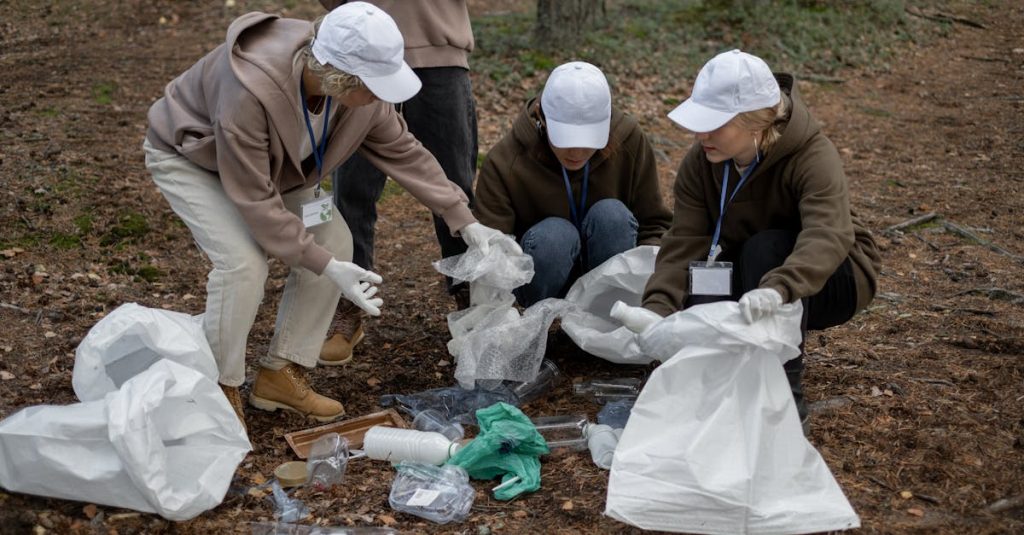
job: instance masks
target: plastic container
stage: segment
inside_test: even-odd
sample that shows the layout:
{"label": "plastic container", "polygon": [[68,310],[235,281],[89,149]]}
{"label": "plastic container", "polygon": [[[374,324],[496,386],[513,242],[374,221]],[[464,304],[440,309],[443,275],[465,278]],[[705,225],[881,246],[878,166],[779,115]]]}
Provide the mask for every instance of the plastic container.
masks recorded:
{"label": "plastic container", "polygon": [[348,440],[336,433],[327,433],[312,444],[307,464],[307,475],[306,485],[315,490],[322,491],[343,483],[349,456]]}
{"label": "plastic container", "polygon": [[431,432],[437,432],[443,435],[451,441],[458,441],[464,438],[465,432],[461,424],[454,422],[450,422],[438,411],[431,409],[426,409],[415,414],[412,421],[413,428],[420,431]]}
{"label": "plastic container", "polygon": [[581,414],[574,415],[542,416],[531,419],[537,430],[544,438],[549,448],[554,451],[560,449],[575,451],[581,451],[587,449],[587,439],[585,433],[586,427],[590,425],[586,416]]}
{"label": "plastic container", "polygon": [[593,462],[599,467],[603,469],[610,469],[612,464],[615,450],[621,434],[621,430],[614,430],[610,426],[602,424],[592,424],[587,426],[584,433],[587,438],[587,446],[591,453]]}
{"label": "plastic container", "polygon": [[421,463],[401,462],[396,467],[397,473],[389,497],[389,503],[394,510],[407,513],[442,524],[454,521],[463,521],[468,517],[476,492],[469,482],[469,477],[465,469],[455,465],[434,466]]}
{"label": "plastic container", "polygon": [[363,450],[368,458],[378,460],[386,460],[396,463],[402,461],[418,462],[434,465],[440,465],[447,461],[460,447],[462,443],[454,442],[438,432],[426,432],[416,430],[374,426],[367,431],[364,437]]}
{"label": "plastic container", "polygon": [[636,378],[613,378],[611,379],[595,379],[579,383],[573,384],[573,393],[577,395],[589,395],[601,403],[615,400],[628,399],[636,399],[641,389],[642,379]]}
{"label": "plastic container", "polygon": [[280,465],[274,470],[274,474],[282,487],[286,488],[300,486],[306,482],[307,478],[307,463],[302,461],[289,461]]}
{"label": "plastic container", "polygon": [[513,394],[520,405],[527,403],[540,397],[556,386],[562,379],[562,374],[553,361],[543,358],[537,376],[531,381],[516,384],[512,389]]}

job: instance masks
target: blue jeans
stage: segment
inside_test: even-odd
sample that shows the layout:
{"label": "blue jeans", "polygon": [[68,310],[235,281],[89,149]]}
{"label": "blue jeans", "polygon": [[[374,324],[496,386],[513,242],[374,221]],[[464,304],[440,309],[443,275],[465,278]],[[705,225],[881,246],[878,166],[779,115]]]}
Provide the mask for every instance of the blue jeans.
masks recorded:
{"label": "blue jeans", "polygon": [[618,199],[604,199],[592,205],[583,220],[580,231],[567,219],[556,217],[548,217],[530,228],[519,241],[524,251],[533,258],[535,274],[531,282],[514,290],[518,303],[526,307],[548,297],[562,297],[576,279],[613,256],[636,246],[638,223],[631,211]]}
{"label": "blue jeans", "polygon": [[[475,176],[478,147],[476,110],[468,70],[459,67],[415,68],[415,72],[422,82],[422,89],[410,100],[398,105],[410,131],[438,161],[448,179],[464,191],[472,206],[472,181]],[[333,173],[334,202],[351,230],[353,239],[353,262],[365,269],[373,269],[374,229],[377,218],[376,203],[380,199],[387,177],[357,152]],[[466,244],[461,238],[453,237],[445,222],[435,215],[433,219],[442,258],[466,252]]]}

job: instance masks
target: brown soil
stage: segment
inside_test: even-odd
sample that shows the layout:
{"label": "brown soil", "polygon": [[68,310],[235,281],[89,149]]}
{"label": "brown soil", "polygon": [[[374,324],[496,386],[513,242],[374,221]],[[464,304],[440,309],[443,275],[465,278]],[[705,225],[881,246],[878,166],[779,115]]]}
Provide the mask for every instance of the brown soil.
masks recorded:
{"label": "brown soil", "polygon": [[[801,84],[807,100],[844,156],[854,205],[877,235],[885,263],[874,305],[845,326],[814,334],[809,341],[806,383],[813,406],[811,440],[828,463],[869,532],[1007,533],[1024,531],[1024,285],[1021,278],[1024,142],[1024,36],[1019,30],[1024,8],[1014,0],[949,5],[949,11],[983,24],[984,28],[953,22],[948,37],[929,46],[907,45],[884,73],[844,70],[841,84]],[[112,1],[50,3],[7,1],[0,37],[0,181],[2,185],[0,287],[0,418],[28,405],[74,403],[71,376],[76,345],[98,319],[124,302],[194,313],[202,311],[207,263],[147,176],[141,154],[146,109],[169,80],[218,43],[230,18],[250,9],[273,9],[269,3],[239,1],[234,8],[221,3]],[[376,411],[379,395],[452,385],[445,316],[453,307],[428,261],[438,254],[427,212],[404,194],[382,201],[377,268],[384,278],[385,313],[373,323],[353,365],[314,373],[315,388],[344,402],[351,416]],[[637,531],[602,516],[607,476],[584,453],[545,459],[542,490],[509,503],[494,501],[481,481],[471,517],[464,523],[441,527],[391,510],[386,500],[394,470],[382,463],[352,462],[344,488],[318,495],[300,492],[318,523],[329,525],[390,525],[403,531],[482,533]],[[271,519],[271,503],[246,492],[292,456],[281,435],[313,425],[299,417],[248,410],[247,419],[255,450],[239,468],[234,486],[221,506],[189,522],[176,523],[112,508],[0,492],[0,532],[113,533],[247,532],[247,522]],[[661,95],[621,86],[637,95],[634,109],[667,157],[660,165],[666,191],[689,139],[665,121]],[[640,374],[645,370],[618,367],[584,355],[556,336],[548,353],[573,378]],[[483,149],[493,144],[507,127],[514,105],[499,100],[486,79],[477,81]],[[286,269],[277,262],[249,349],[254,356],[266,349]],[[523,408],[530,415],[584,411],[594,416],[599,406],[575,398],[565,384],[548,397]],[[888,233],[886,228],[931,211],[975,234],[981,243],[936,224]],[[130,212],[145,217],[150,232],[133,237]],[[312,2],[285,12],[296,17],[313,17],[319,8]],[[137,270],[149,263],[163,275],[148,283]],[[59,246],[80,233],[81,245]],[[1016,504],[992,508],[1005,498]]]}

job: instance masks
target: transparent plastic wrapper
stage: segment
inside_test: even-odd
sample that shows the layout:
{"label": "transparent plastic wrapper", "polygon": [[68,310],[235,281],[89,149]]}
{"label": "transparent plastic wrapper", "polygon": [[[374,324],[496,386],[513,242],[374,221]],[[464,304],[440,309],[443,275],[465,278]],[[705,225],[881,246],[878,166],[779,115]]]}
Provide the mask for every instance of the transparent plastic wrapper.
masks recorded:
{"label": "transparent plastic wrapper", "polygon": [[653,360],[641,351],[632,332],[609,316],[613,304],[620,300],[631,306],[640,306],[645,284],[653,271],[658,250],[657,246],[640,246],[615,256],[580,277],[568,291],[564,300],[574,305],[561,319],[561,329],[582,349],[588,353],[612,362],[623,364],[647,364]]}
{"label": "transparent plastic wrapper", "polygon": [[475,496],[475,490],[469,483],[469,477],[465,469],[454,465],[433,466],[429,464],[410,462],[403,462],[396,465],[397,474],[389,495],[389,503],[394,510],[407,513],[441,524],[464,521],[468,516]]}
{"label": "transparent plastic wrapper", "polygon": [[621,400],[610,401],[604,405],[597,415],[597,420],[599,424],[607,425],[614,429],[623,429],[627,423],[633,407],[635,403],[635,399],[619,399]]}
{"label": "transparent plastic wrapper", "polygon": [[429,432],[437,432],[444,436],[451,441],[458,441],[464,438],[465,431],[462,425],[457,422],[451,422],[438,411],[433,409],[426,409],[412,415],[412,425],[415,430]]}
{"label": "transparent plastic wrapper", "polygon": [[335,433],[329,433],[317,439],[312,445],[306,462],[308,474],[306,485],[315,490],[322,491],[343,483],[348,462],[349,454],[348,440]]}
{"label": "transparent plastic wrapper", "polygon": [[613,378],[609,379],[595,379],[573,384],[573,393],[577,395],[587,395],[602,403],[618,400],[634,400],[638,397],[643,381],[639,378]]}
{"label": "transparent plastic wrapper", "polygon": [[429,409],[435,410],[450,422],[456,422],[462,425],[477,425],[476,414],[477,410],[502,402],[514,405],[517,404],[516,397],[507,385],[503,385],[494,390],[474,389],[464,389],[458,386],[433,389],[411,394],[389,394],[381,396],[379,402],[382,407],[397,406],[410,415]]}
{"label": "transparent plastic wrapper", "polygon": [[251,535],[388,535],[400,533],[392,528],[384,527],[352,527],[305,525],[281,522],[257,522],[250,523]]}
{"label": "transparent plastic wrapper", "polygon": [[805,438],[782,364],[800,354],[802,308],[799,302],[782,306],[776,313],[751,324],[744,320],[736,302],[717,302],[680,311],[651,326],[637,338],[640,348],[663,363],[649,377],[615,450],[608,488],[605,515],[644,529],[696,533],[807,533],[857,528],[860,521],[819,454]]}
{"label": "transparent plastic wrapper", "polygon": [[458,282],[468,282],[478,286],[509,291],[530,281],[534,275],[533,260],[529,255],[513,253],[509,245],[514,242],[514,238],[506,235],[509,241],[503,240],[494,240],[486,255],[478,248],[470,248],[466,253],[441,259],[433,263],[434,269],[453,278]]}
{"label": "transparent plastic wrapper", "polygon": [[565,415],[543,416],[530,418],[537,430],[545,440],[549,449],[553,451],[560,449],[574,451],[581,451],[587,448],[586,428],[590,425],[586,415],[576,414]]}
{"label": "transparent plastic wrapper", "polygon": [[121,384],[120,388],[100,399],[67,406],[39,406],[24,408],[0,422],[0,486],[10,491],[94,503],[155,513],[171,520],[188,520],[221,503],[236,469],[251,447],[244,429],[218,385],[200,372],[168,360],[161,360]]}
{"label": "transparent plastic wrapper", "polygon": [[93,401],[119,389],[124,382],[161,360],[169,360],[195,370],[215,382],[219,376],[216,363],[202,327],[202,315],[194,316],[172,311],[144,307],[134,303],[126,303],[112,311],[93,326],[77,347],[72,382],[77,397],[82,401]]}
{"label": "transparent plastic wrapper", "polygon": [[274,504],[274,517],[282,522],[290,523],[298,521],[310,515],[305,503],[300,500],[292,498],[285,492],[277,480],[273,479],[271,483],[272,492],[270,498]]}

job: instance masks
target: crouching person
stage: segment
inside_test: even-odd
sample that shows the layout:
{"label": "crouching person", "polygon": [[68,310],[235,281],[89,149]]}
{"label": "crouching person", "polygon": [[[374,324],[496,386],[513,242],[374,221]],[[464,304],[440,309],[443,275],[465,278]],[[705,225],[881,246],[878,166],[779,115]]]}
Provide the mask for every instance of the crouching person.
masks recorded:
{"label": "crouching person", "polygon": [[377,7],[357,1],[332,11],[318,24],[259,13],[243,15],[229,26],[226,41],[170,83],[149,112],[149,128],[145,142],[146,164],[161,191],[211,262],[203,327],[218,365],[222,389],[244,423],[243,409],[238,387],[244,383],[247,338],[262,300],[268,271],[267,256],[275,257],[290,265],[268,353],[261,358],[249,402],[263,410],[287,409],[327,422],[345,414],[342,404],[311,389],[303,372],[315,366],[336,305],[342,296],[372,315],[379,315],[382,299],[376,295],[380,277],[351,263],[353,236],[320,184],[330,171],[357,151],[395,179],[473,246],[498,233],[475,222],[462,191],[448,181],[434,158],[411,135],[392,105],[412,97],[421,83],[403,60],[403,39],[392,19]]}
{"label": "crouching person", "polygon": [[672,219],[660,195],[654,153],[636,120],[612,107],[609,85],[600,69],[582,61],[561,65],[550,74],[540,98],[529,101],[514,122],[511,130],[488,154],[478,178],[475,212],[481,222],[516,237],[525,253],[533,257],[535,272],[534,280],[514,291],[518,302],[525,307],[549,297],[563,297],[571,284],[580,276],[615,255],[639,245],[656,245]]}

